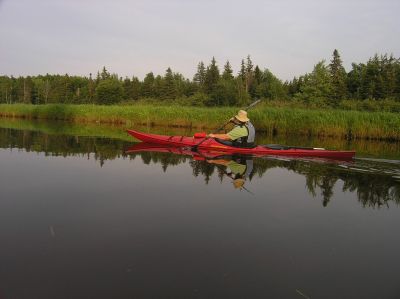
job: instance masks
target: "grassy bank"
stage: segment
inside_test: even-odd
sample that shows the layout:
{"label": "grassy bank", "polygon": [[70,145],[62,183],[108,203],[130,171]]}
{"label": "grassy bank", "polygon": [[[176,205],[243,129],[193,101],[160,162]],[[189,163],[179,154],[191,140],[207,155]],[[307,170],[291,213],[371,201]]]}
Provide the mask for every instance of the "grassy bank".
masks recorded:
{"label": "grassy bank", "polygon": [[[12,105],[2,104],[0,108],[0,116],[31,119],[64,120],[79,123],[98,123],[121,124],[130,127],[142,125],[153,126],[188,127],[198,129],[212,129],[217,127],[237,112],[237,108],[226,107],[222,108],[211,108],[168,106],[137,105],[125,106],[70,105],[57,104],[53,105],[30,105],[16,104]],[[271,107],[260,105],[249,112],[250,117],[258,130],[273,134],[286,135],[299,134],[307,136],[323,136],[380,139],[400,140],[400,115],[396,113],[382,112],[370,112],[335,110],[310,110],[298,108],[278,107]]]}
{"label": "grassy bank", "polygon": [[[136,141],[124,130],[128,127],[124,125],[109,124],[87,123],[82,124],[70,122],[56,121],[31,120],[12,118],[0,118],[0,129],[14,129],[19,131],[40,132],[44,135],[84,137],[97,137],[115,139],[128,142],[130,144]],[[344,139],[334,138],[322,138],[316,137],[306,138],[294,135],[288,136],[270,136],[263,132],[259,132],[256,137],[257,144],[284,144],[311,147],[317,146],[329,149],[346,150],[356,150],[358,157],[369,157],[391,159],[398,159],[400,148],[400,142],[385,142],[374,140],[369,140],[361,139],[350,141]],[[187,128],[155,127],[147,127],[144,126],[136,128],[142,131],[152,132],[157,134],[178,135],[189,136],[195,132]]]}

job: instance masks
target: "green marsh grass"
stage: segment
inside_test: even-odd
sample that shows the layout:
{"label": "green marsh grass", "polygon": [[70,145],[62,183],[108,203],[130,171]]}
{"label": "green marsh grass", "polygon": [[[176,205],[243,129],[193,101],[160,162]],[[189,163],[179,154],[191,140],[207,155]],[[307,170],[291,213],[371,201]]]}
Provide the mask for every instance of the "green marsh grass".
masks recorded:
{"label": "green marsh grass", "polygon": [[[150,126],[180,127],[207,130],[211,130],[217,128],[237,112],[238,108],[230,107],[207,108],[172,105],[168,106],[142,104],[122,106],[78,105],[50,104],[40,105],[12,104],[14,105],[0,104],[0,116],[30,119],[61,120],[77,123],[95,123],[118,124],[133,128],[143,125]],[[400,140],[400,117],[399,113],[351,111],[328,109],[313,109],[282,107],[272,107],[261,104],[249,111],[249,115],[257,130],[273,135],[297,135],[326,137],[357,138],[395,140]]]}
{"label": "green marsh grass", "polygon": [[[358,157],[370,157],[392,159],[398,159],[400,148],[400,142],[386,142],[375,140],[360,139],[349,141],[342,138],[335,138],[316,136],[305,137],[293,134],[289,136],[280,135],[272,136],[267,132],[257,132],[256,139],[257,144],[282,144],[311,147],[323,147],[328,149],[345,150],[356,150]],[[39,131],[46,135],[61,135],[83,137],[102,137],[122,140],[130,143],[138,142],[124,131],[130,127],[123,124],[78,123],[59,121],[54,121],[34,120],[11,118],[0,118],[0,128],[2,128],[31,131]],[[190,136],[197,130],[194,128],[160,127],[138,126],[137,130],[161,134]]]}

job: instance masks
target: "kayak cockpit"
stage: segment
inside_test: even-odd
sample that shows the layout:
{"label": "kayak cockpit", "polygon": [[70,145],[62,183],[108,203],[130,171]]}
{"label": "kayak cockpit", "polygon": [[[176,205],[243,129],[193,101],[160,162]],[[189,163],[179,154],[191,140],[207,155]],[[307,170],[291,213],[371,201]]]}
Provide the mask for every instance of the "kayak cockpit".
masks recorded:
{"label": "kayak cockpit", "polygon": [[258,146],[254,144],[245,144],[235,143],[231,141],[227,140],[217,139],[219,138],[214,138],[214,140],[221,144],[236,148],[245,148],[252,149],[256,147]]}

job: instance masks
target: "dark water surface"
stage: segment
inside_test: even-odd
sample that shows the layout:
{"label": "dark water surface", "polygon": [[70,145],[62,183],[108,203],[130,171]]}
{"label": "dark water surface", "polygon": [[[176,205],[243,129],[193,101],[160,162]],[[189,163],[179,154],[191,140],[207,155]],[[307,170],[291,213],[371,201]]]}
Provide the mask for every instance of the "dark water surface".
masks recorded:
{"label": "dark water surface", "polygon": [[157,152],[125,153],[134,143],[126,140],[41,132],[37,131],[2,128],[0,134],[0,298],[271,298],[400,298],[400,207],[400,161],[396,159],[398,144],[380,144],[381,150],[374,148],[374,143],[348,144],[347,147],[363,147],[363,153],[353,162],[344,162],[268,157],[261,159],[232,156],[208,158]]}

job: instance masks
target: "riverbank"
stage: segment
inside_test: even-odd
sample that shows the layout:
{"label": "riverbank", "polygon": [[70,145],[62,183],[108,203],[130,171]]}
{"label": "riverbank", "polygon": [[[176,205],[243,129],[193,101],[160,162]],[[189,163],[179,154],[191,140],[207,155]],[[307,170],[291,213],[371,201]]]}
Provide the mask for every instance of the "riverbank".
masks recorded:
{"label": "riverbank", "polygon": [[[226,107],[211,108],[195,107],[167,106],[140,105],[118,106],[80,105],[48,104],[49,105],[0,104],[0,117],[46,120],[62,120],[77,123],[95,123],[122,124],[129,127],[134,127],[139,125],[177,127],[212,130],[216,128],[237,112],[238,108]],[[265,105],[261,105],[248,112],[257,130],[273,135],[296,135],[345,138],[354,139],[400,140],[400,117],[399,113],[350,111],[329,109],[324,110],[281,107],[269,107]]]}
{"label": "riverbank", "polygon": [[[126,131],[126,125],[112,124],[87,123],[83,124],[63,121],[30,120],[18,118],[0,118],[0,129],[5,129],[10,130],[8,134],[13,135],[12,130],[28,132],[41,132],[44,136],[70,136],[79,137],[116,139],[130,144],[136,141]],[[257,144],[283,144],[310,147],[323,147],[328,149],[345,150],[355,150],[358,157],[366,157],[383,159],[398,159],[398,154],[400,151],[400,142],[386,142],[382,141],[361,139],[350,141],[344,139],[313,137],[306,138],[294,135],[288,136],[270,136],[264,132],[258,132],[256,138]],[[136,128],[142,131],[151,132],[159,134],[191,136],[195,131],[188,128],[152,127],[141,126]],[[24,138],[29,138],[31,133],[23,134]],[[0,140],[7,137],[0,135]]]}

